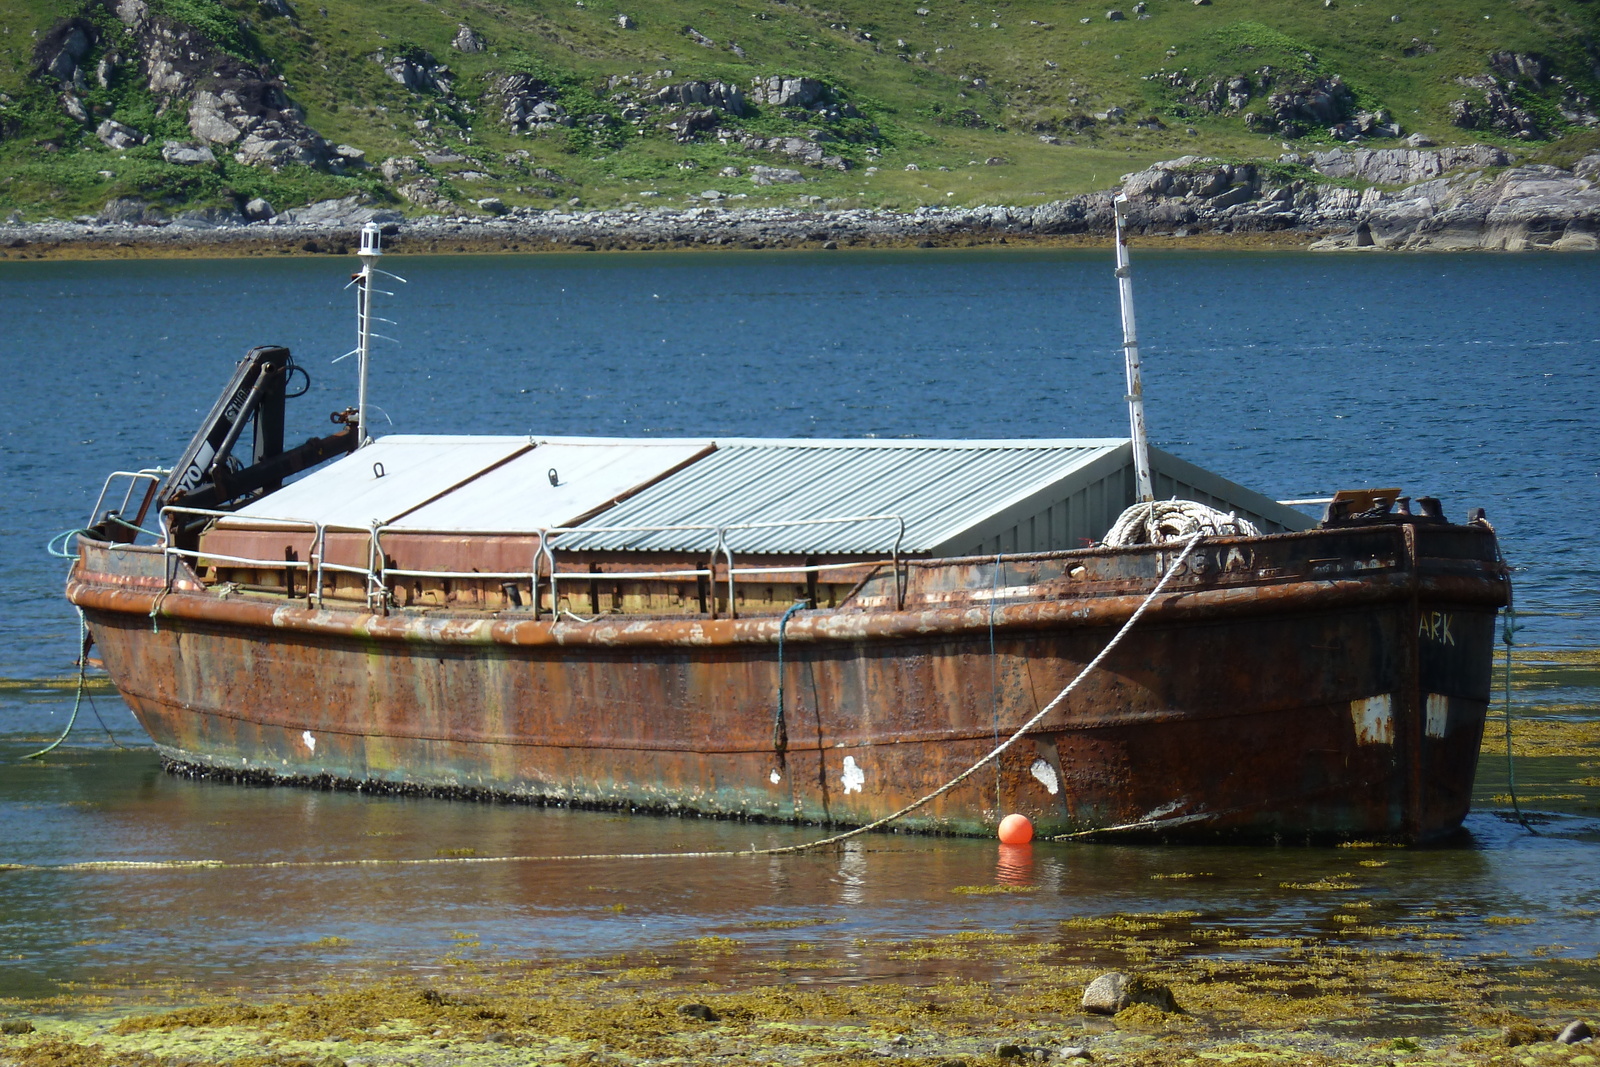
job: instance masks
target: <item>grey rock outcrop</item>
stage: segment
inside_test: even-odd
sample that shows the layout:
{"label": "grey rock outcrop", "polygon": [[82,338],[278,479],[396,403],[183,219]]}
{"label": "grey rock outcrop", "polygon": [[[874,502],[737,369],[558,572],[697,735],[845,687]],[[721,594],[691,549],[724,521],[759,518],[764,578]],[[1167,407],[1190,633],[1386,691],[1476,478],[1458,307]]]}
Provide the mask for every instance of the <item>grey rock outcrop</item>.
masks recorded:
{"label": "grey rock outcrop", "polygon": [[460,23],[457,35],[452,41],[452,46],[455,50],[469,54],[475,54],[484,52],[487,46],[483,37],[468,25]]}
{"label": "grey rock outcrop", "polygon": [[1534,139],[1543,135],[1535,116],[1515,103],[1509,85],[1504,85],[1492,75],[1483,74],[1456,79],[1459,84],[1472,91],[1471,95],[1450,102],[1448,109],[1453,124],[1460,128],[1495,130],[1523,139]]}
{"label": "grey rock outcrop", "polygon": [[63,88],[83,91],[87,89],[87,82],[80,65],[99,38],[99,32],[92,22],[83,18],[71,18],[57,24],[40,40],[34,51],[35,75],[54,79]]}
{"label": "grey rock outcrop", "polygon": [[[265,74],[222,49],[196,28],[151,11],[145,0],[118,0],[114,11],[126,28],[125,44],[118,45],[163,109],[187,105],[190,131],[206,145],[238,145],[246,162],[276,163],[290,161],[319,166],[328,163],[328,144],[306,124],[303,112],[292,104],[280,79]],[[248,150],[243,143],[252,139],[261,144],[283,145],[271,150]]]}
{"label": "grey rock outcrop", "polygon": [[763,79],[756,79],[753,85],[752,98],[757,104],[784,107],[810,108],[822,101],[827,89],[823,82],[811,78],[774,76]]}
{"label": "grey rock outcrop", "polygon": [[449,67],[439,62],[432,54],[420,49],[413,49],[391,57],[380,51],[374,58],[390,78],[412,92],[429,92],[448,97],[452,94],[455,75]]}
{"label": "grey rock outcrop", "polygon": [[747,116],[749,109],[744,94],[737,85],[719,81],[690,81],[660,87],[649,97],[649,101],[657,105],[671,106],[712,107],[739,117]]}
{"label": "grey rock outcrop", "polygon": [[1509,165],[1510,159],[1502,149],[1484,144],[1427,151],[1412,149],[1335,149],[1311,154],[1306,162],[1319,173],[1334,178],[1353,178],[1381,185],[1407,185],[1432,180],[1448,172],[1465,168],[1489,168]]}
{"label": "grey rock outcrop", "polygon": [[520,72],[499,75],[492,81],[490,98],[499,109],[502,121],[514,132],[542,131],[574,126],[576,122],[565,110],[559,102],[557,90],[532,75]]}
{"label": "grey rock outcrop", "polygon": [[375,208],[362,204],[359,196],[354,195],[340,199],[319,201],[301,208],[287,210],[272,217],[271,224],[275,226],[309,226],[334,230],[358,228],[368,222],[393,222],[402,217],[396,212]]}
{"label": "grey rock outcrop", "polygon": [[99,216],[100,221],[115,225],[159,225],[165,221],[164,213],[140,197],[114,197],[104,205]]}
{"label": "grey rock outcrop", "polygon": [[[1318,176],[1375,183],[1375,187],[1353,188],[1309,179],[1275,180],[1265,167],[1182,157],[1124,177],[1123,189],[1130,199],[1129,225],[1139,232],[1173,234],[1290,231],[1324,236],[1311,247],[1327,250],[1351,248],[1460,250],[1467,249],[1595,249],[1600,231],[1600,189],[1577,173],[1552,167],[1508,167],[1511,158],[1500,148],[1480,145],[1436,150],[1334,150],[1307,157],[1285,156],[1282,163],[1302,163]],[[1035,232],[1042,212],[1051,214],[1054,232],[1077,232],[1077,203],[1083,203],[1087,229],[1096,229],[1089,200],[1076,199],[1035,209]]]}

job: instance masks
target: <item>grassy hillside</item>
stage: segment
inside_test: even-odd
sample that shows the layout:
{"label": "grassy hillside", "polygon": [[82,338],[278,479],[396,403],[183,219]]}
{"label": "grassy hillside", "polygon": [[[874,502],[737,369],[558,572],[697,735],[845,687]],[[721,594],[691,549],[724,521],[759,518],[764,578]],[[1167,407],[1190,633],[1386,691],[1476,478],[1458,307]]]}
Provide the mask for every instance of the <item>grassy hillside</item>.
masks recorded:
{"label": "grassy hillside", "polygon": [[[140,72],[126,65],[103,87],[92,78],[81,92],[91,117],[79,122],[64,112],[58,83],[36,71],[38,42],[65,18],[88,14],[106,33],[84,64],[116,46],[120,25],[98,0],[0,0],[0,211],[61,217],[98,210],[112,196],[139,195],[175,206],[235,205],[262,195],[279,208],[356,191],[398,204],[397,187],[419,177],[436,181],[440,200],[464,207],[491,195],[510,205],[665,203],[708,189],[748,196],[743,206],[815,196],[839,205],[914,207],[920,204],[1028,203],[1111,185],[1124,172],[1185,153],[1259,158],[1334,144],[1326,128],[1252,133],[1241,110],[1204,114],[1173,81],[1209,84],[1267,69],[1281,86],[1338,75],[1357,109],[1389,111],[1406,133],[1422,132],[1441,144],[1484,141],[1514,145],[1526,156],[1562,162],[1600,145],[1596,131],[1562,118],[1562,100],[1600,99],[1600,0],[1319,0],[1148,0],[1147,16],[1108,20],[1107,2],[930,0],[649,0],[293,0],[293,17],[274,16],[258,0],[150,0],[151,12],[202,30],[220,49],[279,77],[308,124],[329,141],[358,147],[373,166],[392,156],[416,158],[421,170],[390,182],[374,166],[338,174],[296,164],[245,166],[218,149],[216,165],[182,166],[161,161],[163,139],[189,140],[187,101],[153,96]],[[702,131],[683,142],[663,126],[678,112],[657,108],[637,123],[608,78],[638,76],[657,86],[697,79],[749,86],[757,76],[809,75],[830,87],[834,117],[763,105],[746,117],[716,116],[725,136],[820,138],[850,169],[811,166]],[[1451,125],[1449,103],[1471,93],[1457,79],[1487,75],[1493,51],[1538,54],[1550,63],[1543,85],[1507,83],[1508,92],[1540,125],[1533,140]],[[515,133],[502,120],[496,81],[514,71],[532,75],[576,122],[571,127]],[[406,89],[373,57],[430,56],[453,72],[450,92]],[[150,143],[117,152],[96,139],[95,124],[108,116],[151,135]],[[807,183],[764,186],[719,171],[756,164],[800,168]],[[483,37],[485,51],[465,54],[450,44],[464,23]]]}

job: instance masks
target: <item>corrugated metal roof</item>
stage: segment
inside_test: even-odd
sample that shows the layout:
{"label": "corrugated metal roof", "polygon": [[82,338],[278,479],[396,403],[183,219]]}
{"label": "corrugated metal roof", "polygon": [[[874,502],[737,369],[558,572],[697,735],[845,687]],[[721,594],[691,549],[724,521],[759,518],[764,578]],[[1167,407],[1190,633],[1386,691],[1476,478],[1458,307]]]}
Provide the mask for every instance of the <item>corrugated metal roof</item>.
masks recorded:
{"label": "corrugated metal roof", "polygon": [[233,518],[221,520],[220,525],[247,525],[250,518],[299,519],[328,525],[366,528],[375,522],[386,524],[533,445],[528,437],[411,435],[391,435],[379,439],[349,455],[239,510]]}
{"label": "corrugated metal roof", "polygon": [[[738,525],[878,514],[899,515],[906,523],[904,551],[928,551],[1014,503],[1027,498],[1126,443],[1118,439],[1031,441],[822,441],[737,439],[718,441],[718,450],[590,521],[589,525],[619,526]],[[729,532],[728,543],[737,551],[820,554],[886,551],[894,544],[897,522],[879,521],[867,523],[781,527]],[[704,530],[570,535],[561,540],[561,548],[691,551],[709,550],[716,535]]]}
{"label": "corrugated metal roof", "polygon": [[710,440],[538,439],[534,448],[398,519],[391,527],[398,530],[533,532],[550,527],[569,525],[615,501],[618,497],[651,482],[713,447]]}

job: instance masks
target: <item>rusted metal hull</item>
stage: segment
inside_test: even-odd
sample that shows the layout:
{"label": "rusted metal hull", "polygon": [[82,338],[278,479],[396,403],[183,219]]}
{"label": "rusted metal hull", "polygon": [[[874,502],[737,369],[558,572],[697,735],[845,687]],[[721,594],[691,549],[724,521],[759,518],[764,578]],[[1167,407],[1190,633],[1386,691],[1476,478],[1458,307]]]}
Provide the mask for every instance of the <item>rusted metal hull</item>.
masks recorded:
{"label": "rusted metal hull", "polygon": [[[152,551],[86,542],[70,585],[114,681],[167,760],[205,773],[841,824],[866,823],[926,794],[963,770],[1048,702],[1107,644],[1171,559],[1171,549],[1096,550],[1010,559],[922,560],[906,577],[905,604],[799,612],[783,628],[783,724],[778,728],[779,619],[618,618],[582,623],[510,613],[309,607],[303,600],[218,595]],[[986,833],[1008,811],[1027,813],[1042,835],[1119,826],[1176,838],[1346,836],[1428,841],[1457,829],[1467,810],[1489,693],[1495,616],[1506,591],[1487,528],[1393,525],[1208,543],[1099,669],[1053,714],[989,768],[905,820],[906,829]],[[858,602],[880,604],[867,581]]]}

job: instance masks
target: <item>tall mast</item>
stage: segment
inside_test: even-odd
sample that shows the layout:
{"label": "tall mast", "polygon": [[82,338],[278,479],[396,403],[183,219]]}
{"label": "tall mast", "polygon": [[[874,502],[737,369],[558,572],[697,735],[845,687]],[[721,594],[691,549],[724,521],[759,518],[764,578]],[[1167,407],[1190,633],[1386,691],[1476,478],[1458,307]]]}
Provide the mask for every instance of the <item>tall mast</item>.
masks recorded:
{"label": "tall mast", "polygon": [[1123,338],[1131,436],[1139,502],[1154,501],[1147,432],[1145,422],[1142,381],[1128,252],[1123,237],[1123,220],[1128,198],[1120,193],[1114,200],[1116,265]]}

